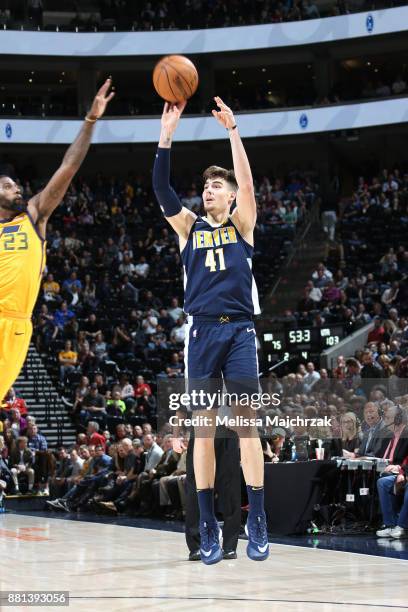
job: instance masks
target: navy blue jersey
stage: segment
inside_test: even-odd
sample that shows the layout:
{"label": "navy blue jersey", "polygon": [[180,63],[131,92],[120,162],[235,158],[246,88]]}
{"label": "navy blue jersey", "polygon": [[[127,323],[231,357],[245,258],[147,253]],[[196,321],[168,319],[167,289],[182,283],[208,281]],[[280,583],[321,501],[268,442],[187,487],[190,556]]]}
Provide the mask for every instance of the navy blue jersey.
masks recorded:
{"label": "navy blue jersey", "polygon": [[230,217],[223,225],[212,227],[205,218],[198,216],[191,229],[186,245],[181,253],[184,270],[184,282],[185,294],[184,311],[190,315],[251,315],[260,313],[257,288],[252,273],[252,264],[253,248],[241,237]]}

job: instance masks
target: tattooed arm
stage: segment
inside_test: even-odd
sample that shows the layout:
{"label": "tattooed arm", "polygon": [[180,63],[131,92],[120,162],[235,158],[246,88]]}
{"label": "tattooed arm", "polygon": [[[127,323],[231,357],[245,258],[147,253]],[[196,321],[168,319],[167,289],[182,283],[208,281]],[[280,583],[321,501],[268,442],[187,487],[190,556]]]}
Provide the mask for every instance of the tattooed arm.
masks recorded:
{"label": "tattooed arm", "polygon": [[34,221],[38,226],[41,231],[44,235],[46,223],[52,213],[62,200],[74,176],[80,167],[89,149],[96,120],[104,114],[107,105],[114,95],[113,91],[109,92],[112,82],[110,77],[99,90],[94,100],[90,111],[78,135],[75,140],[66,152],[61,165],[52,177],[44,189],[28,201],[28,209]]}

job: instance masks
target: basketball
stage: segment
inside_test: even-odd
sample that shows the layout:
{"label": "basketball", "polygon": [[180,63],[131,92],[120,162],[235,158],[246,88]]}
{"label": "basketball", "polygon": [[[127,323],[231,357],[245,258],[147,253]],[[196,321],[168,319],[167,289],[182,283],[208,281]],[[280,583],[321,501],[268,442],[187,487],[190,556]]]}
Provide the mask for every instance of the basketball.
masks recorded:
{"label": "basketball", "polygon": [[165,101],[174,103],[189,99],[197,90],[199,80],[197,70],[193,63],[187,58],[181,55],[172,55],[162,58],[156,65],[153,72],[153,83],[156,91]]}

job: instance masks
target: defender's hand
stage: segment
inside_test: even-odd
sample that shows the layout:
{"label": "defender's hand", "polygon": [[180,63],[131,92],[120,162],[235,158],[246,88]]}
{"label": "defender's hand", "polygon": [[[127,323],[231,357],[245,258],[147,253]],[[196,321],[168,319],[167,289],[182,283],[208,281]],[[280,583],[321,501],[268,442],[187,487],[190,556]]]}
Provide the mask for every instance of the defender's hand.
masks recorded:
{"label": "defender's hand", "polygon": [[220,110],[219,111],[213,110],[211,114],[215,117],[222,127],[229,129],[236,125],[235,119],[232,111],[222,100],[222,99],[218,97],[214,97],[215,102]]}
{"label": "defender's hand", "polygon": [[108,104],[114,96],[115,94],[114,90],[109,91],[112,85],[112,79],[113,78],[109,77],[102,86],[97,93],[95,97],[88,115],[89,119],[97,119],[103,116],[104,113]]}
{"label": "defender's hand", "polygon": [[183,101],[175,104],[165,103],[163,113],[161,119],[161,124],[164,129],[172,134],[176,129],[180,118],[183,111],[188,101]]}

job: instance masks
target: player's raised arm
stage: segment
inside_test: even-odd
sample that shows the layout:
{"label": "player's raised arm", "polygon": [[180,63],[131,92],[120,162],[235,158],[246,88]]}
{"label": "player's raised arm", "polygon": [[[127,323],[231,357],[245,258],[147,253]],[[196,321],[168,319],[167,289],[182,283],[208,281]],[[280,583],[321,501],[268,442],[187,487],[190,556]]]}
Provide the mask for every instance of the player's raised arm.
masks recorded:
{"label": "player's raised arm", "polygon": [[191,228],[196,218],[196,215],[183,206],[174,190],[170,184],[170,153],[173,136],[186,103],[186,102],[175,104],[165,103],[163,114],[161,120],[161,131],[160,138],[153,169],[153,187],[156,197],[163,212],[167,220],[179,236],[184,239],[187,239]]}
{"label": "player's raised arm", "polygon": [[239,229],[242,235],[253,232],[256,222],[257,211],[252,174],[248,158],[243,144],[238,131],[236,122],[232,111],[219,97],[215,97],[214,99],[220,111],[213,110],[212,114],[222,126],[228,130],[231,144],[232,155],[233,159],[234,171],[238,186],[238,190],[236,198],[237,209],[234,213],[234,219],[238,221]]}
{"label": "player's raised arm", "polygon": [[71,181],[81,165],[89,149],[94,128],[95,123],[104,113],[109,102],[114,97],[114,92],[110,91],[112,83],[111,78],[108,78],[99,90],[95,97],[91,108],[78,135],[75,140],[66,152],[61,165],[41,192],[29,200],[28,205],[28,209],[36,223],[40,225],[45,224],[47,220],[63,198],[68,188]]}

